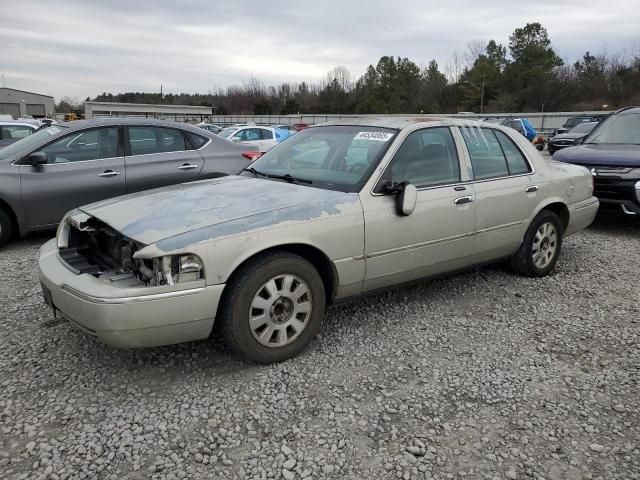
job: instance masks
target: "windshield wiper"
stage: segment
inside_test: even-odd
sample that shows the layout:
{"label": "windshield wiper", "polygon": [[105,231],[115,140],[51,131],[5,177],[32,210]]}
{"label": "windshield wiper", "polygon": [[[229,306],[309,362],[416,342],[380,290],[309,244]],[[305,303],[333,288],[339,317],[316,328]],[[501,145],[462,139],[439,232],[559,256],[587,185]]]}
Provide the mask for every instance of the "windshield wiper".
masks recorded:
{"label": "windshield wiper", "polygon": [[256,176],[261,175],[259,176],[270,177],[267,174],[256,170],[256,169],[252,167],[248,167],[243,170],[244,171],[246,171],[252,173]]}
{"label": "windshield wiper", "polygon": [[273,175],[267,174],[266,176],[269,178],[280,179],[284,180],[290,183],[299,183],[310,184],[314,183],[311,180],[294,177],[289,174],[281,175]]}
{"label": "windshield wiper", "polygon": [[267,178],[277,179],[284,180],[290,183],[298,183],[310,184],[314,183],[310,180],[294,177],[290,174],[280,175],[266,174],[268,173],[261,172],[252,167],[248,167],[243,170],[252,173],[256,176],[263,176]]}

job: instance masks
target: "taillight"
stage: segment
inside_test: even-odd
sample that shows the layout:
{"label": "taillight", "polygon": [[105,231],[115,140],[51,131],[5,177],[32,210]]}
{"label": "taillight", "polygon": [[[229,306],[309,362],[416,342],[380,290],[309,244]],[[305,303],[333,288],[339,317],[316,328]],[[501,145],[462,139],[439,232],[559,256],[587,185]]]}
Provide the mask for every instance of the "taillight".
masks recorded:
{"label": "taillight", "polygon": [[256,151],[250,151],[248,152],[244,152],[243,151],[242,156],[252,161],[258,158],[262,155],[262,152]]}

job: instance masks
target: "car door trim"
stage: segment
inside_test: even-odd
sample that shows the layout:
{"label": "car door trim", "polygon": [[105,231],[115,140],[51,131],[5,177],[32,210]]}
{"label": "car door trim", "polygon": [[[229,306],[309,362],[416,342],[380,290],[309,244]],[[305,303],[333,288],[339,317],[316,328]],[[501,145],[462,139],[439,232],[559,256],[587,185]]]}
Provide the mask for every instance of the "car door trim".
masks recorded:
{"label": "car door trim", "polygon": [[458,235],[417,243],[380,251],[367,254],[365,258],[374,258],[386,255],[420,248],[449,242],[469,237],[473,237],[476,233],[467,233]]}
{"label": "car door trim", "polygon": [[476,231],[476,235],[478,235],[498,230],[509,228],[520,225],[526,222],[522,221],[515,221],[509,223],[482,229]]}

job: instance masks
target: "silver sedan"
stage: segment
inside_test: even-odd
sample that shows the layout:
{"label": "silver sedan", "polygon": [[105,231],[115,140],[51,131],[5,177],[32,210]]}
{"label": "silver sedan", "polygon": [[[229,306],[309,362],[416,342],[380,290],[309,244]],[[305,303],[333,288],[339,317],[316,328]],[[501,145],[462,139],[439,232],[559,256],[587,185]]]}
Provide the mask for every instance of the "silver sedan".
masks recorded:
{"label": "silver sedan", "polygon": [[550,273],[560,254],[563,238],[590,225],[599,205],[593,194],[592,176],[586,168],[548,161],[518,132],[497,125],[441,119],[380,118],[317,126],[303,131],[275,147],[236,176],[168,187],[85,206],[67,213],[55,239],[42,246],[39,259],[40,275],[46,302],[83,331],[111,345],[122,347],[156,346],[207,338],[217,327],[230,346],[245,357],[258,362],[280,361],[296,355],[311,341],[320,328],[326,305],[402,284],[507,258],[515,272],[536,278]]}
{"label": "silver sedan", "polygon": [[182,123],[139,118],[141,119],[99,119],[58,124],[43,129],[0,150],[0,247],[13,237],[34,231],[54,228],[66,212],[81,205],[125,194],[173,184],[239,173],[257,153],[257,148],[234,144],[205,130]]}

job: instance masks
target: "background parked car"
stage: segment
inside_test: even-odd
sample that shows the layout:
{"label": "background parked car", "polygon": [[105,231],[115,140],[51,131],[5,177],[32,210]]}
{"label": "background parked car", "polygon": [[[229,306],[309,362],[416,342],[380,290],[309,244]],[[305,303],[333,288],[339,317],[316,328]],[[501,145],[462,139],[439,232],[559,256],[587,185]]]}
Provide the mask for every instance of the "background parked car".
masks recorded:
{"label": "background parked car", "polygon": [[561,128],[555,129],[550,136],[554,136],[559,134],[566,133],[578,125],[584,123],[599,122],[607,116],[603,114],[601,115],[577,116],[569,117],[565,122]]}
{"label": "background parked car", "polygon": [[203,129],[213,133],[217,134],[224,129],[222,127],[218,125],[202,122],[197,124],[196,125],[196,126]]}
{"label": "background parked car", "polygon": [[252,148],[234,144],[211,133],[187,124],[143,119],[105,119],[101,120],[80,121],[47,127],[0,150],[0,244],[6,243],[14,233],[25,234],[31,231],[55,227],[65,213],[76,206],[137,191],[168,185],[237,173],[245,167],[253,157]]}
{"label": "background parked car", "polygon": [[289,135],[288,131],[279,130],[272,127],[260,126],[243,126],[241,127],[229,127],[221,131],[218,135],[232,142],[252,146],[262,152],[266,152],[280,142],[287,138]]}
{"label": "background parked car", "polygon": [[628,107],[617,111],[598,124],[584,140],[582,145],[569,147],[554,153],[553,160],[585,166],[591,170],[594,182],[594,194],[599,198],[601,211],[611,213],[624,214],[640,219],[640,107]]}
{"label": "background parked car", "polygon": [[529,120],[525,118],[506,118],[499,124],[507,126],[516,130],[526,138],[541,152],[544,148],[546,141],[542,135],[538,135],[535,129]]}
{"label": "background parked car", "polygon": [[39,127],[39,125],[30,122],[10,121],[0,121],[0,149],[13,143],[34,133]]}
{"label": "background parked car", "polygon": [[556,135],[550,138],[548,142],[548,151],[552,154],[558,150],[577,144],[591,132],[599,122],[587,122],[585,123],[581,123],[572,128],[569,132]]}

